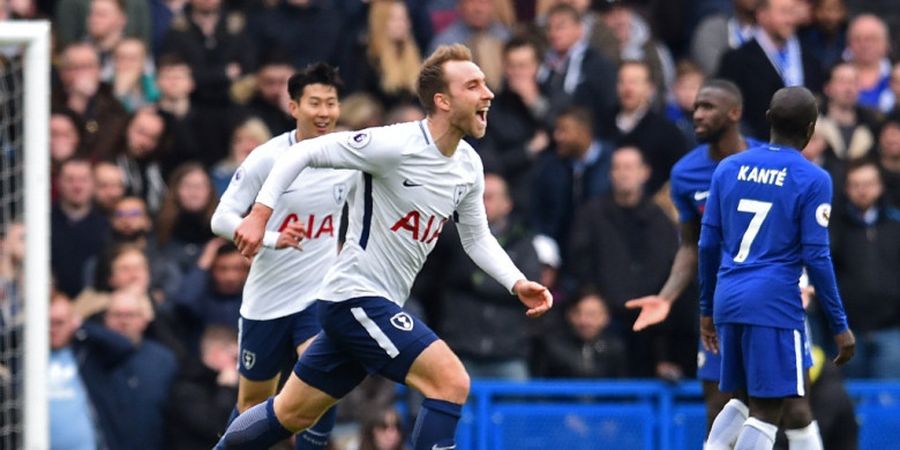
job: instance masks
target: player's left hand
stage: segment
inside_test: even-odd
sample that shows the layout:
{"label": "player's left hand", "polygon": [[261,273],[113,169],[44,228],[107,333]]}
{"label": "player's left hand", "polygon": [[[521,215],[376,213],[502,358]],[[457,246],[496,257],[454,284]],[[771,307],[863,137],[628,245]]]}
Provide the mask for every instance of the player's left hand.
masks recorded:
{"label": "player's left hand", "polygon": [[546,287],[538,283],[527,280],[518,280],[513,288],[513,291],[524,305],[529,308],[526,312],[527,316],[533,318],[539,317],[548,311],[553,306],[553,296]]}
{"label": "player's left hand", "polygon": [[833,361],[837,366],[841,366],[847,363],[855,354],[855,336],[849,328],[847,330],[835,336],[834,339],[838,350],[838,354]]}
{"label": "player's left hand", "polygon": [[715,328],[712,317],[708,316],[701,316],[700,321],[700,328],[701,340],[705,349],[715,354],[719,354],[719,348],[716,329]]}
{"label": "player's left hand", "polygon": [[626,301],[625,307],[629,309],[641,309],[640,313],[633,326],[633,331],[640,331],[649,326],[663,322],[667,317],[670,311],[671,306],[671,302],[660,296],[652,295]]}
{"label": "player's left hand", "polygon": [[280,233],[275,246],[276,249],[292,248],[303,251],[301,241],[307,236],[303,225],[297,222],[294,222],[287,225],[284,230]]}

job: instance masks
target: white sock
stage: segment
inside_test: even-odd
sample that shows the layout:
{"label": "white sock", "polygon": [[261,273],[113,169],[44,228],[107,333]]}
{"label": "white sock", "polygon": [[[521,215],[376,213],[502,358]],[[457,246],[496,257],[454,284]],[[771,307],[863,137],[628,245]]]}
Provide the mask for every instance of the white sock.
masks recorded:
{"label": "white sock", "polygon": [[734,446],[743,426],[749,415],[748,407],[741,401],[737,399],[731,399],[723,408],[716,417],[711,428],[704,450],[731,450]]}
{"label": "white sock", "polygon": [[743,426],[734,448],[736,450],[771,450],[773,449],[777,431],[777,426],[762,421],[753,417],[749,417]]}
{"label": "white sock", "polygon": [[816,421],[812,421],[808,426],[798,429],[791,429],[785,430],[789,445],[789,450],[823,450],[823,445],[818,426]]}

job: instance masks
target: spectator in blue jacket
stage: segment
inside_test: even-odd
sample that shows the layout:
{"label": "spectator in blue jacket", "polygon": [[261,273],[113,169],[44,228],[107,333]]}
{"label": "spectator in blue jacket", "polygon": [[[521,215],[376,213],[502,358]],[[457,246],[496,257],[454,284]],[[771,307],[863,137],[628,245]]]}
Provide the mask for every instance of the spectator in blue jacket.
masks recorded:
{"label": "spectator in blue jacket", "polygon": [[238,323],[243,288],[249,272],[249,263],[240,254],[233,244],[220,238],[213,238],[205,247],[195,267],[185,275],[177,295],[172,296],[170,307],[174,309],[176,315],[186,333],[188,347],[196,349],[203,329],[210,325],[224,325],[236,331]]}

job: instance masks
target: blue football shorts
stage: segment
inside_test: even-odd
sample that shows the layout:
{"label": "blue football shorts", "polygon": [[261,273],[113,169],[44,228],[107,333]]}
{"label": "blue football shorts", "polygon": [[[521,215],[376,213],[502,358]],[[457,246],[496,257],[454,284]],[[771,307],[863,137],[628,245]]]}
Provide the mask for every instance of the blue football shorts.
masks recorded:
{"label": "blue football shorts", "polygon": [[239,373],[251,381],[261,381],[270,380],[282,371],[289,364],[296,360],[296,348],[321,331],[317,314],[317,303],[313,303],[302,311],[280,318],[268,320],[252,320],[241,317],[239,321]]}
{"label": "blue football shorts", "polygon": [[727,323],[717,325],[717,329],[721,359],[721,376],[719,388],[724,392],[732,392],[738,390],[746,390],[749,396],[764,398],[780,398],[802,396],[806,394],[804,386],[804,377],[806,370],[812,364],[804,329],[788,329],[754,325]]}
{"label": "blue football shorts", "polygon": [[381,297],[362,297],[338,302],[318,301],[318,312],[322,330],[294,367],[294,373],[306,383],[336,398],[342,398],[368,375],[377,373],[398,383],[405,383],[406,376],[414,360],[430,345],[439,339],[434,332],[422,321],[401,309],[396,303]]}

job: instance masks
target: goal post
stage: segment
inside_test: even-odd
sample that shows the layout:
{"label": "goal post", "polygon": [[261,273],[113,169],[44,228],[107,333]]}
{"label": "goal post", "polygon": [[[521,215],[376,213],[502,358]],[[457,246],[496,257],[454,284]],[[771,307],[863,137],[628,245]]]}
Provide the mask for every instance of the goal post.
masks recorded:
{"label": "goal post", "polygon": [[24,224],[26,230],[23,285],[24,311],[24,323],[22,352],[23,366],[22,389],[18,403],[22,409],[22,448],[29,450],[46,450],[50,448],[47,385],[47,373],[49,353],[48,306],[50,291],[50,171],[49,148],[50,84],[50,21],[4,21],[0,26],[0,44],[21,46],[22,85],[21,100],[21,148],[14,149],[21,152],[23,187],[21,194]]}

